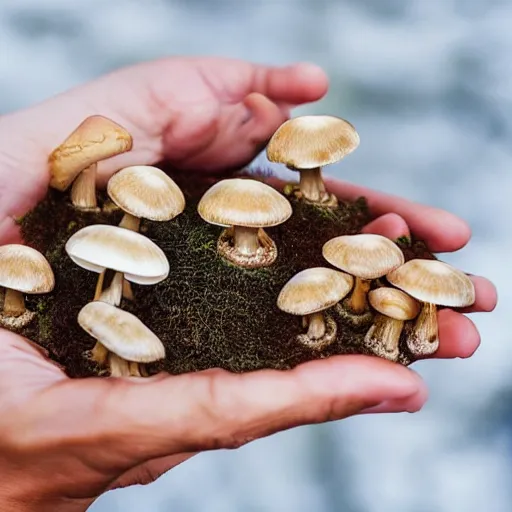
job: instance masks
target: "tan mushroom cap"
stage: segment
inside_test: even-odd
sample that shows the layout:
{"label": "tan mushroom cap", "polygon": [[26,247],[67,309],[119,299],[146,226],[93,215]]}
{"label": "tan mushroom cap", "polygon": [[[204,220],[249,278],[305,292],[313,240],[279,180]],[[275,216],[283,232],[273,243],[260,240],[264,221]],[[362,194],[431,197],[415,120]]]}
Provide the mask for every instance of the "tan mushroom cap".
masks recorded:
{"label": "tan mushroom cap", "polygon": [[97,162],[130,150],[132,146],[132,137],[125,129],[110,119],[99,115],[95,115],[87,118],[75,129],[61,145],[52,152],[49,158],[49,164],[51,177],[49,186],[62,191],[68,188],[82,170]]}
{"label": "tan mushroom cap", "polygon": [[414,319],[419,313],[421,306],[416,300],[402,291],[397,289],[386,287],[381,287],[369,292],[368,297],[370,304],[375,310],[384,315],[393,319],[405,321]]}
{"label": "tan mushroom cap", "polygon": [[96,301],[88,304],[81,309],[78,316],[78,322],[81,327],[109,350],[125,360],[141,363],[149,363],[165,358],[165,348],[158,337],[134,315],[104,302]]}
{"label": "tan mushroom cap", "polygon": [[124,211],[136,217],[157,221],[168,221],[182,213],[185,207],[185,198],[182,191],[174,181],[161,170],[154,166],[140,166],[125,167],[111,177],[107,186],[107,191],[112,201]]}
{"label": "tan mushroom cap", "polygon": [[469,277],[461,271],[443,262],[435,260],[414,259],[409,261],[386,276],[388,281],[396,287],[404,291],[421,302],[451,307],[466,307],[472,305],[475,301],[475,291],[473,283]]}
{"label": "tan mushroom cap", "polygon": [[48,293],[52,291],[55,285],[55,278],[51,266],[43,255],[34,249],[23,245],[15,244],[0,246],[0,286],[28,294]]}
{"label": "tan mushroom cap", "polygon": [[218,226],[266,227],[278,225],[286,221],[292,214],[292,208],[290,202],[272,187],[256,180],[250,179],[234,178],[220,181],[211,187],[203,196],[198,205],[198,214],[207,222]]}
{"label": "tan mushroom cap", "polygon": [[309,115],[294,118],[283,123],[273,135],[267,147],[267,156],[270,161],[284,164],[294,169],[311,169],[337,162],[353,151],[359,146],[360,138],[354,126],[347,121],[337,117],[324,115]]}
{"label": "tan mushroom cap", "polygon": [[347,274],[332,269],[320,267],[315,267],[304,270],[298,273],[289,280],[282,289],[278,297],[277,304],[280,309],[285,312],[296,315],[309,315],[330,308],[343,299],[350,291],[353,285],[353,277]]}
{"label": "tan mushroom cap", "polygon": [[404,263],[404,255],[398,246],[389,239],[383,236],[374,234],[341,235],[325,243],[323,247],[323,257],[334,266],[348,273],[365,280],[376,279],[387,274]]}
{"label": "tan mushroom cap", "polygon": [[71,259],[78,265],[88,270],[100,273],[107,269],[123,273],[125,278],[129,281],[140,284],[157,284],[166,278],[169,272],[169,263],[163,251],[151,240],[140,233],[115,226],[105,225],[90,225],[76,232],[68,241],[65,248]]}

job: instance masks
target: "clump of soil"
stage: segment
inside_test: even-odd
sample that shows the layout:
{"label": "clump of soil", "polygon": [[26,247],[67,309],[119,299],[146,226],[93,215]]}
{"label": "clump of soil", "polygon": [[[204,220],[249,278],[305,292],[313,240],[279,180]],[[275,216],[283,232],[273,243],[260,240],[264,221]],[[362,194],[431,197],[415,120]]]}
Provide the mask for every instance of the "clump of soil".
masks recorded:
{"label": "clump of soil", "polygon": [[[293,215],[285,224],[266,230],[276,243],[279,251],[277,262],[269,268],[244,269],[231,265],[217,255],[216,244],[222,228],[206,224],[197,213],[197,202],[209,184],[173,176],[185,193],[187,204],[185,211],[172,221],[163,223],[142,221],[141,232],[163,249],[170,263],[170,273],[166,280],[154,286],[132,285],[135,296],[135,302],[123,300],[121,307],[139,317],[165,344],[167,356],[165,360],[148,368],[153,372],[162,370],[175,374],[219,367],[235,372],[241,372],[264,368],[286,369],[315,358],[348,353],[368,353],[362,342],[368,326],[356,327],[343,318],[332,313],[338,325],[337,341],[320,353],[298,345],[294,337],[303,332],[300,318],[284,313],[277,308],[276,302],[280,289],[296,273],[310,267],[330,265],[323,259],[321,250],[324,243],[335,236],[358,233],[370,219],[366,201],[362,198],[354,202],[341,203],[336,210],[324,209],[291,199],[294,210]],[[68,195],[50,189],[44,200],[20,221],[25,242],[44,254],[54,269],[56,285],[52,294],[27,297],[27,307],[36,313],[36,317],[22,333],[48,350],[50,357],[58,362],[72,378],[98,375],[99,369],[83,354],[96,343],[77,323],[77,316],[81,308],[93,298],[98,274],[82,269],[73,263],[64,250],[65,243],[73,233],[90,224],[118,224],[123,214],[102,196],[99,202],[108,206],[100,213],[79,212],[69,203]],[[404,239],[397,241],[407,260],[414,257],[433,258],[421,241]],[[409,365],[413,360],[402,339],[401,346],[401,362]]]}

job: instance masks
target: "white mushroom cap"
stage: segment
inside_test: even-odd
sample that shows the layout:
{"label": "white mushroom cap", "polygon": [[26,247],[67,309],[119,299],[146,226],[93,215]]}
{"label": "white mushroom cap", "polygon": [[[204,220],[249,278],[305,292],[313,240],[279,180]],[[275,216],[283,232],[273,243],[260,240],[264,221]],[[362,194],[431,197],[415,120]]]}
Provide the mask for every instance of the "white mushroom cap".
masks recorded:
{"label": "white mushroom cap", "polygon": [[124,211],[136,217],[157,221],[168,221],[182,213],[185,207],[185,199],[181,190],[175,182],[161,170],[155,167],[142,165],[124,168],[112,176],[108,183],[107,190],[111,200]]}
{"label": "white mushroom cap", "polygon": [[72,260],[78,265],[88,270],[100,273],[107,269],[123,273],[127,280],[135,283],[148,285],[158,283],[164,280],[169,272],[169,263],[163,251],[153,242],[148,238],[136,232],[115,226],[105,225],[90,225],[76,232],[66,243],[66,251]]}
{"label": "white mushroom cap", "polygon": [[273,135],[267,147],[267,156],[270,161],[284,164],[294,169],[312,169],[339,161],[358,147],[360,140],[358,133],[350,123],[340,118],[324,115],[310,115],[293,118],[283,123]]}
{"label": "white mushroom cap", "polygon": [[387,274],[404,263],[404,255],[398,246],[389,239],[380,235],[372,234],[342,235],[330,240],[323,245],[323,257],[334,266],[348,273],[365,280],[376,279]]}
{"label": "white mushroom cap", "polygon": [[459,270],[443,262],[435,260],[413,259],[388,274],[386,278],[391,284],[407,293],[421,302],[451,307],[466,307],[472,305],[475,301],[475,291],[473,283],[469,277]]}
{"label": "white mushroom cap", "polygon": [[102,344],[111,352],[128,361],[143,363],[149,363],[165,358],[165,349],[159,338],[135,316],[105,302],[96,301],[88,304],[81,309],[78,316],[78,322],[83,329]]}
{"label": "white mushroom cap", "polygon": [[71,133],[61,145],[52,152],[49,158],[50,178],[50,186],[62,191],[66,190],[78,175],[82,171],[91,165],[100,161],[130,150],[132,146],[132,137],[124,128],[108,118],[99,115],[95,115],[87,118]]}
{"label": "white mushroom cap", "polygon": [[49,293],[53,290],[55,283],[54,273],[45,257],[40,253],[34,249],[23,245],[15,244],[0,246],[0,287],[3,287],[29,294]]}
{"label": "white mushroom cap", "polygon": [[419,314],[420,308],[420,304],[413,298],[402,291],[394,288],[384,287],[380,287],[369,292],[368,297],[370,304],[375,310],[384,315],[393,319],[405,321],[414,319]]}
{"label": "white mushroom cap", "polygon": [[198,205],[198,214],[208,223],[221,226],[266,227],[278,225],[286,221],[292,214],[292,208],[290,202],[272,187],[256,180],[250,179],[234,178],[220,181],[211,187],[203,196]]}
{"label": "white mushroom cap", "polygon": [[277,304],[281,310],[294,315],[309,315],[330,308],[343,299],[350,291],[353,285],[353,277],[347,274],[331,269],[320,267],[315,267],[304,270],[298,273],[289,280],[282,289],[278,297]]}

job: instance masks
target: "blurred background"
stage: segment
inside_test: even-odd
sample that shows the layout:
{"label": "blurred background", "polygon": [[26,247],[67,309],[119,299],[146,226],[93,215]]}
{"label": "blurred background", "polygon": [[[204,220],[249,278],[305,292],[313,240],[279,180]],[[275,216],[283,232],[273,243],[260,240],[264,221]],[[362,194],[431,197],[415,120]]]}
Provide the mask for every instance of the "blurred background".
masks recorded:
{"label": "blurred background", "polygon": [[246,512],[508,512],[512,511],[512,347],[504,316],[512,311],[512,278],[508,253],[512,248],[510,229],[512,181],[512,0],[42,0],[0,0],[0,113],[8,112],[34,103],[125,64],[167,55],[194,54],[231,56],[277,65],[307,59],[324,66],[331,79],[330,94],[322,101],[294,112],[338,114],[354,123],[361,136],[361,147],[341,164],[328,169],[335,176],[451,210],[469,221],[475,234],[467,248],[442,258],[468,272],[487,275],[498,284],[501,302],[495,313],[473,317],[482,333],[483,345],[471,360],[423,362],[413,366],[428,381],[431,391],[429,402],[420,414],[355,418],[335,424],[301,428],[262,440],[234,452],[203,453],[150,485],[107,494],[92,507],[93,512],[171,511]]}

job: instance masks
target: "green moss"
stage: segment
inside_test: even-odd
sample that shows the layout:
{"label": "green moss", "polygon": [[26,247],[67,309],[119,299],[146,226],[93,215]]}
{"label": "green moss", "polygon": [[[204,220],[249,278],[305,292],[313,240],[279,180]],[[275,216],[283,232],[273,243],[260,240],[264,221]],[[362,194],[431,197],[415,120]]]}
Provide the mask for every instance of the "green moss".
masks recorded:
{"label": "green moss", "polygon": [[[364,198],[352,203],[342,203],[338,209],[327,210],[292,200],[295,214],[285,224],[266,230],[278,246],[278,261],[269,268],[248,270],[231,265],[217,255],[216,244],[222,228],[210,225],[201,220],[196,211],[197,201],[207,185],[200,187],[193,181],[195,186],[193,191],[184,182],[179,183],[187,197],[186,211],[171,222],[161,223],[144,221],[140,230],[164,250],[170,263],[170,273],[166,280],[154,286],[132,285],[136,302],[123,301],[122,307],[135,314],[160,337],[166,347],[167,359],[151,369],[179,373],[217,367],[239,372],[263,368],[285,369],[319,356],[314,352],[297,344],[294,337],[302,332],[301,318],[284,313],[276,307],[277,295],[284,284],[297,272],[310,267],[327,265],[320,250],[326,241],[335,236],[358,233],[370,217]],[[72,234],[86,225],[97,223],[118,224],[123,212],[99,213],[78,213],[69,203],[66,196],[51,190],[44,201],[22,219],[21,226],[26,241],[46,255],[56,274],[56,286],[52,295],[28,297],[27,304],[38,316],[23,333],[47,349],[52,357],[65,368],[70,376],[85,376],[97,374],[98,370],[82,354],[95,343],[78,325],[76,319],[81,308],[93,298],[98,275],[80,268],[69,259],[64,250],[65,243]],[[347,324],[338,314],[338,339],[322,355],[366,352],[362,345],[365,329]],[[407,259],[416,255],[432,257],[420,242],[412,240],[408,243],[399,242]],[[402,362],[409,363],[412,359],[403,347]]]}

